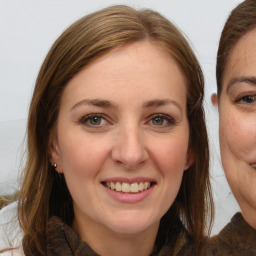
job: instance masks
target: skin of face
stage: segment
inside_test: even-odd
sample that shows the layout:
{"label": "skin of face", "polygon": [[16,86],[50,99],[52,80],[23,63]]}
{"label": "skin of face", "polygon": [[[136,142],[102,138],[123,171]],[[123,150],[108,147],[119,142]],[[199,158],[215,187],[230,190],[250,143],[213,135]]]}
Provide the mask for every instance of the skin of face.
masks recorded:
{"label": "skin of face", "polygon": [[245,219],[252,227],[256,229],[256,169],[255,165],[256,161],[256,30],[253,30],[242,37],[231,51],[227,64],[226,71],[224,75],[223,86],[219,99],[219,112],[220,142],[222,163],[225,171],[226,176],[233,193],[239,204]]}
{"label": "skin of face", "polygon": [[[69,81],[62,95],[56,131],[56,137],[51,147],[52,160],[58,164],[57,170],[63,173],[73,200],[74,212],[74,220],[73,227],[79,234],[80,238],[86,241],[94,248],[107,242],[110,238],[117,239],[124,238],[130,240],[139,237],[150,240],[153,247],[160,219],[173,203],[178,193],[184,172],[193,163],[193,158],[188,149],[189,133],[189,127],[186,110],[186,80],[179,66],[167,51],[155,44],[148,42],[137,42],[118,48],[89,65]],[[127,197],[121,192],[117,192],[106,187],[106,180],[115,182],[120,180],[130,182],[150,181],[154,185],[141,198],[133,193],[126,193]]]}

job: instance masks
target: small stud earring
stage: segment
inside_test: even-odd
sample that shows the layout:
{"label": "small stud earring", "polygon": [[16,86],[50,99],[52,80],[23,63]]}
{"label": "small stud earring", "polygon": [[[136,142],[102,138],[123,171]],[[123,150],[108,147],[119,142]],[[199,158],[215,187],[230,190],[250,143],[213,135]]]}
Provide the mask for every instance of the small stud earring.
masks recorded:
{"label": "small stud earring", "polygon": [[57,164],[55,162],[52,166],[56,169],[57,168]]}

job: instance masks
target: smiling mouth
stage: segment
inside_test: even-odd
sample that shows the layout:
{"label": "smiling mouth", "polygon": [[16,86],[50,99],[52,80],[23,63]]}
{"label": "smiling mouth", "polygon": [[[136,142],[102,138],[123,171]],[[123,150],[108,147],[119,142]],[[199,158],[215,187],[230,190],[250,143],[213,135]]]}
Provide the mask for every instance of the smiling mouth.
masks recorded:
{"label": "smiling mouth", "polygon": [[250,164],[251,167],[255,169],[256,169],[256,163],[254,163]]}
{"label": "smiling mouth", "polygon": [[152,186],[156,184],[153,182],[146,181],[144,182],[136,182],[129,184],[131,183],[123,182],[103,182],[102,184],[106,187],[112,190],[114,190],[118,192],[129,193],[138,193],[148,189],[152,187]]}

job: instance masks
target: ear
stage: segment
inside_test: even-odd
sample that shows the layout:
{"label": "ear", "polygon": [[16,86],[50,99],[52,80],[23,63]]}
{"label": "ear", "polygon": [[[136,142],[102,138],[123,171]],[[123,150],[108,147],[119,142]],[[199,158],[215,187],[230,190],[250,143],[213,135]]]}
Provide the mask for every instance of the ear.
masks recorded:
{"label": "ear", "polygon": [[213,93],[211,96],[211,101],[214,107],[218,107],[218,97],[216,93]]}
{"label": "ear", "polygon": [[55,170],[59,173],[62,173],[62,171],[60,157],[60,152],[56,136],[52,136],[49,146],[49,149],[50,161],[53,167],[56,164]]}
{"label": "ear", "polygon": [[186,162],[184,168],[184,170],[186,170],[193,164],[195,160],[195,156],[194,152],[190,149],[189,148],[187,154],[186,158]]}

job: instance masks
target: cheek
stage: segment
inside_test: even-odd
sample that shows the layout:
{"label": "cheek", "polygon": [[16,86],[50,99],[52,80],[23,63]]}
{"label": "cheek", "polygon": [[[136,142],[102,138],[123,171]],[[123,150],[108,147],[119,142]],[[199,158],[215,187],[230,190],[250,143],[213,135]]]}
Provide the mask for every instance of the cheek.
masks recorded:
{"label": "cheek", "polygon": [[233,111],[227,111],[224,113],[220,114],[220,142],[221,152],[225,157],[230,153],[234,154],[238,158],[249,159],[251,154],[256,153],[256,117],[252,118],[252,114],[248,115],[247,113],[240,113]]}
{"label": "cheek", "polygon": [[154,146],[154,150],[152,154],[152,158],[154,158],[154,162],[156,163],[163,174],[165,177],[165,175],[169,175],[171,174],[180,176],[183,172],[185,168],[187,158],[188,142],[188,136],[184,133],[183,132],[183,136],[175,135],[170,135],[170,138],[167,138],[160,143],[159,141],[155,141]]}
{"label": "cheek", "polygon": [[73,133],[66,133],[60,140],[60,149],[61,163],[64,174],[71,173],[74,175],[87,176],[97,173],[99,170],[101,163],[106,157],[108,151],[107,146],[108,148],[108,143],[104,143],[104,140],[98,140],[93,138],[93,136],[87,136],[83,133],[76,132],[78,133],[71,132]]}
{"label": "cheek", "polygon": [[93,198],[92,194],[94,190],[96,182],[98,184],[99,180],[98,175],[105,160],[107,156],[108,149],[107,148],[108,142],[104,143],[104,140],[96,140],[92,137],[77,133],[65,133],[65,136],[62,138],[60,146],[61,150],[61,164],[63,173],[69,190],[73,199],[77,204],[81,204],[82,201],[84,205],[92,203]]}
{"label": "cheek", "polygon": [[255,182],[255,174],[253,179],[252,175],[251,170],[248,163],[252,162],[256,155],[256,129],[253,127],[256,127],[256,122],[255,118],[252,113],[243,112],[226,107],[226,110],[222,109],[220,113],[220,138],[221,154],[222,162],[225,172],[227,179],[232,190],[238,201],[245,200],[240,198],[246,195],[249,199],[251,196],[251,194],[256,193],[256,189],[254,189],[252,183]]}

